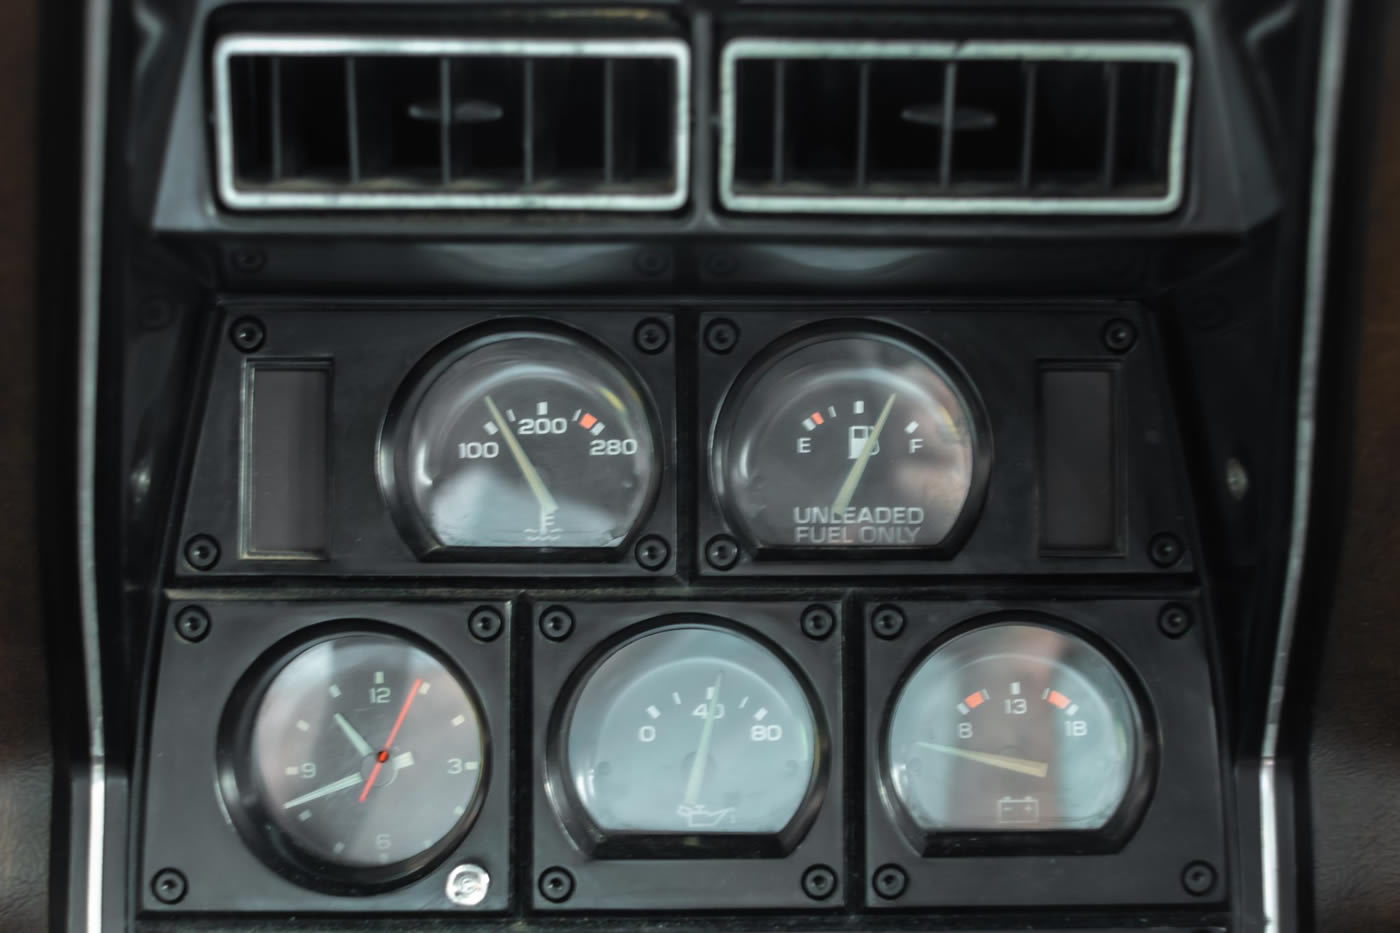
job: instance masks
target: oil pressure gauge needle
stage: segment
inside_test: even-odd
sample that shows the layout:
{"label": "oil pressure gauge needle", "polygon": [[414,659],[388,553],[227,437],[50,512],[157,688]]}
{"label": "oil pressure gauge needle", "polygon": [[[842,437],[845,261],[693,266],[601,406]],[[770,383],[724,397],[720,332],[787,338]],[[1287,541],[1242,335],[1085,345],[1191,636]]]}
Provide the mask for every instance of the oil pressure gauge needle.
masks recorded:
{"label": "oil pressure gauge needle", "polygon": [[547,514],[558,510],[558,505],[544,483],[538,472],[530,460],[492,398],[488,395],[485,399],[486,404],[494,422],[501,432],[511,453],[531,490],[537,499],[543,512]]}
{"label": "oil pressure gauge needle", "polygon": [[839,491],[832,509],[834,516],[845,511],[848,507],[877,444],[879,437],[891,411],[896,395],[892,393],[888,398],[875,424],[871,430]]}
{"label": "oil pressure gauge needle", "polygon": [[1046,777],[1049,767],[1047,763],[989,753],[963,749],[957,747],[921,741],[917,743],[921,747],[1010,771],[1040,778]]}
{"label": "oil pressure gauge needle", "polygon": [[705,720],[685,791],[684,805],[692,807],[698,805],[704,774],[705,764],[709,756],[709,748],[711,744],[722,676],[722,672],[716,675],[715,683],[709,690],[708,701],[705,708]]}

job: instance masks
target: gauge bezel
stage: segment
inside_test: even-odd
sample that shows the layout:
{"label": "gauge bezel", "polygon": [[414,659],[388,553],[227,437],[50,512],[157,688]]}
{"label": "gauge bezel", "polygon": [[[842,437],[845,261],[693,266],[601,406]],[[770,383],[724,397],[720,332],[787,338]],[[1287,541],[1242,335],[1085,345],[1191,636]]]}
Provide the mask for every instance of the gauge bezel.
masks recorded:
{"label": "gauge bezel", "polygon": [[[530,721],[537,775],[544,776],[547,762],[554,761],[554,783],[567,768],[560,750],[557,708],[578,693],[566,689],[604,645],[664,619],[698,615],[707,623],[723,619],[766,647],[773,646],[807,693],[826,751],[826,766],[814,818],[788,853],[765,857],[755,853],[728,855],[676,851],[673,857],[601,857],[586,850],[564,824],[543,778],[532,781],[533,863],[536,874],[553,865],[571,872],[578,883],[573,895],[563,903],[551,902],[532,883],[530,904],[538,911],[643,910],[709,911],[782,908],[826,911],[848,902],[845,812],[848,762],[845,756],[844,663],[849,638],[843,636],[843,604],[838,598],[810,601],[754,600],[609,600],[568,600],[557,603],[575,617],[573,633],[562,642],[550,639],[539,630],[539,617],[556,603],[541,601],[533,606],[531,640],[532,690],[539,700]],[[799,879],[813,865],[832,866],[839,883],[828,898],[816,902],[804,893]],[[801,631],[802,612],[815,604],[829,610],[836,621],[832,634],[819,641]],[[716,891],[724,891],[723,906],[717,906]]]}
{"label": "gauge bezel", "polygon": [[[370,618],[343,618],[322,622],[283,638],[262,653],[235,685],[220,717],[216,750],[217,781],[224,806],[242,841],[267,865],[301,886],[331,894],[367,896],[407,884],[432,871],[463,842],[479,815],[491,782],[494,752],[490,724],[482,697],[462,667],[434,645],[407,629]],[[261,701],[276,679],[294,659],[313,647],[342,637],[370,634],[395,639],[427,653],[460,683],[481,724],[481,766],[475,790],[466,810],[449,831],[433,845],[405,859],[379,866],[348,866],[324,860],[286,836],[267,815],[266,805],[257,792],[253,772],[252,737]]]}
{"label": "gauge bezel", "polygon": [[[1223,900],[1231,886],[1226,835],[1227,740],[1217,719],[1212,620],[1207,606],[1193,594],[1160,594],[1150,597],[1099,598],[1068,592],[1031,598],[940,598],[874,591],[862,596],[859,614],[864,628],[863,746],[865,906],[878,911],[1022,909],[1093,905],[1104,908],[1146,904],[1175,905],[1193,909]],[[882,791],[885,767],[880,758],[895,681],[935,641],[967,622],[994,617],[1030,621],[1033,616],[1048,617],[1094,636],[1093,646],[1109,645],[1108,656],[1133,675],[1124,680],[1146,697],[1156,746],[1153,789],[1136,826],[1117,851],[1068,855],[1053,851],[946,851],[929,856],[900,828]],[[1184,867],[1197,860],[1214,865],[1220,879],[1208,896],[1191,893],[1179,882]],[[909,882],[897,900],[884,897],[873,885],[878,869],[891,863],[904,869]],[[879,637],[872,629],[872,618],[886,604],[899,609],[906,622],[893,638]],[[1196,622],[1183,635],[1169,636],[1159,628],[1158,619],[1169,606],[1184,609]]]}
{"label": "gauge bezel", "polygon": [[[570,674],[549,721],[545,767],[547,793],[568,834],[584,852],[598,859],[775,858],[789,855],[810,828],[825,799],[825,786],[832,768],[830,730],[820,701],[810,682],[780,645],[753,629],[727,618],[699,612],[678,612],[637,623],[600,642]],[[759,649],[768,651],[793,676],[811,711],[813,731],[813,771],[804,796],[787,824],[775,833],[635,832],[610,832],[598,826],[577,794],[568,762],[568,737],[582,692],[602,664],[615,653],[638,640],[667,631],[699,628],[724,632],[753,642]]]}
{"label": "gauge bezel", "polygon": [[[925,643],[905,665],[889,693],[879,721],[878,792],[889,815],[906,838],[925,857],[952,854],[981,855],[1043,853],[1078,855],[1118,851],[1135,831],[1155,790],[1159,739],[1151,703],[1135,675],[1111,645],[1087,629],[1061,617],[1033,610],[1008,610],[972,617],[947,629]],[[1130,702],[1131,723],[1136,739],[1128,784],[1112,815],[1101,828],[1085,830],[970,831],[962,830],[936,831],[921,827],[900,798],[891,781],[890,729],[898,703],[914,674],[930,657],[961,636],[1011,624],[1039,627],[1079,641],[1099,655],[1119,677]]]}
{"label": "gauge bezel", "polygon": [[[958,360],[929,338],[913,330],[888,321],[838,316],[817,322],[804,324],[772,341],[744,363],[739,373],[729,384],[710,421],[707,437],[707,473],[714,502],[725,522],[756,561],[822,562],[835,566],[859,560],[945,560],[956,555],[976,525],[984,503],[994,458],[994,444],[989,418],[979,390]],[[844,546],[785,547],[761,544],[729,494],[726,470],[735,422],[756,385],[782,360],[815,345],[838,339],[868,339],[902,349],[924,363],[945,382],[965,408],[971,428],[971,475],[967,496],[947,533],[938,542],[910,547]]]}
{"label": "gauge bezel", "polygon": [[[382,498],[400,535],[420,560],[432,562],[535,562],[572,564],[620,560],[644,531],[659,502],[664,478],[669,476],[668,448],[657,404],[649,386],[627,359],[587,334],[559,321],[532,318],[496,320],[472,325],[440,341],[421,358],[400,381],[382,423],[376,446],[376,473]],[[420,511],[405,484],[398,479],[410,472],[405,440],[421,403],[435,384],[451,368],[467,355],[504,341],[523,338],[544,340],[578,349],[580,353],[591,354],[614,369],[640,400],[645,424],[651,438],[653,453],[644,501],[625,537],[615,546],[599,548],[511,546],[466,547],[442,544]]]}

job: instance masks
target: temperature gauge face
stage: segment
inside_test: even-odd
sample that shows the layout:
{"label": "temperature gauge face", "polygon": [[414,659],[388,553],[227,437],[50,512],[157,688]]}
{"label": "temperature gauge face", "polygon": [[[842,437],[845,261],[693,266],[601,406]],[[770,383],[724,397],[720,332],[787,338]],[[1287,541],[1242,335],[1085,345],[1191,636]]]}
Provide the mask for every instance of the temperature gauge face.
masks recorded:
{"label": "temperature gauge face", "polygon": [[793,673],[772,652],[754,640],[720,628],[684,625],[658,629],[625,643],[609,655],[586,677],[566,726],[567,774],[577,797],[595,825],[605,831],[632,833],[721,833],[776,834],[788,826],[810,794],[816,773],[816,724],[811,706]]}
{"label": "temperature gauge face", "polygon": [[1118,670],[1095,648],[1077,637],[1044,625],[1003,622],[975,629],[948,641],[925,659],[905,682],[895,702],[886,742],[889,785],[919,830],[934,832],[1009,832],[1102,829],[1119,810],[1137,775],[1143,740],[1139,712]]}
{"label": "temperature gauge face", "polygon": [[731,519],[761,548],[925,548],[937,546],[951,532],[971,497],[975,475],[976,436],[971,410],[948,376],[931,358],[898,341],[878,335],[831,335],[802,343],[771,361],[725,405],[714,447],[716,484]]}
{"label": "temperature gauge face", "polygon": [[416,514],[432,543],[451,548],[614,548],[624,543],[652,498],[656,481],[656,453],[648,410],[640,393],[616,366],[582,342],[550,333],[521,333],[471,344],[433,371],[410,399],[408,430],[398,432],[389,485]]}

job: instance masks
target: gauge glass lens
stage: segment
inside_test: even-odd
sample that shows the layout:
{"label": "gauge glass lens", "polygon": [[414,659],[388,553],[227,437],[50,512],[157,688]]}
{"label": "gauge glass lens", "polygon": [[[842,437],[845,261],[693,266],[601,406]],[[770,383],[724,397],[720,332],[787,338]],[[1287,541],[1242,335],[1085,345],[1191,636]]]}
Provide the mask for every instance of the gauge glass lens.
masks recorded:
{"label": "gauge glass lens", "polygon": [[639,520],[654,491],[656,453],[647,408],[639,392],[615,366],[577,341],[548,334],[525,334],[484,343],[456,358],[435,379],[412,413],[404,462],[411,500],[434,537],[444,546],[471,548],[609,548],[621,545]]}
{"label": "gauge glass lens", "polygon": [[1011,623],[989,625],[951,639],[922,662],[904,684],[894,707],[887,738],[889,782],[901,804],[921,830],[963,832],[1101,830],[1116,813],[1135,776],[1141,726],[1137,708],[1120,674],[1102,654],[1078,637],[1042,625]]}
{"label": "gauge glass lens", "polygon": [[321,863],[350,868],[377,868],[407,862],[468,828],[485,765],[482,721],[475,704],[461,681],[430,653],[406,641],[386,635],[353,634],[322,641],[299,653],[279,671],[258,702],[250,742],[252,784],[265,817],[292,846]]}
{"label": "gauge glass lens", "polygon": [[604,659],[589,675],[578,695],[567,731],[567,771],[577,796],[594,823],[604,831],[644,833],[778,833],[790,823],[811,791],[816,776],[816,722],[807,697],[787,665],[755,640],[722,629],[699,626],[677,626],[657,630],[627,642]]}
{"label": "gauge glass lens", "polygon": [[742,388],[722,422],[729,432],[715,443],[717,479],[730,515],[760,547],[787,548],[931,547],[948,536],[971,494],[974,472],[974,427],[969,407],[946,374],[930,358],[897,341],[877,336],[834,336],[802,344],[774,360]]}

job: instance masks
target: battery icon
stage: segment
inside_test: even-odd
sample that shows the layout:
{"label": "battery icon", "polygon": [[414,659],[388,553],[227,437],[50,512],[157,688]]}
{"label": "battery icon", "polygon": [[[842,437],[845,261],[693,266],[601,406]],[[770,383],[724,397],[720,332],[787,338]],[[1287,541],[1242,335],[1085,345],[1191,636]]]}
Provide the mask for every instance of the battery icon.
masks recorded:
{"label": "battery icon", "polygon": [[1034,824],[1040,822],[1039,807],[1039,802],[1037,798],[1029,796],[1016,798],[1007,796],[1000,799],[996,802],[997,814],[997,823],[1002,824]]}

